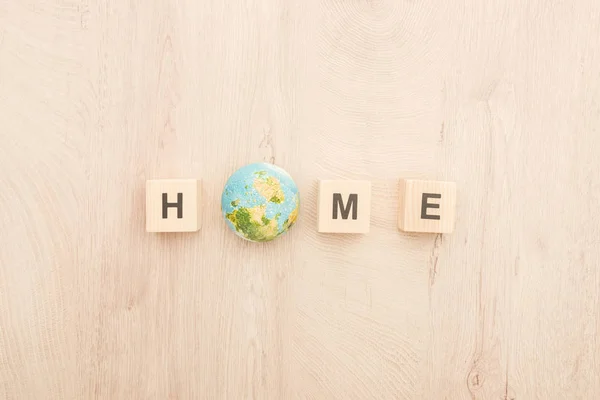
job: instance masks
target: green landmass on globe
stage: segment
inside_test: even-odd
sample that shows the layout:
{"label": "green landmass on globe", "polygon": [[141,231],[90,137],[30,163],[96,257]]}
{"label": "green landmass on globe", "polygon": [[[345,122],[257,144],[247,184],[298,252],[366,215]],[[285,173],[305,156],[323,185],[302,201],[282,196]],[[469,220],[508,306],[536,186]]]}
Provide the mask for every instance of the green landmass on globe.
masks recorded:
{"label": "green landmass on globe", "polygon": [[[269,164],[252,164],[237,171],[230,179],[226,185],[222,199],[222,206],[225,218],[231,223],[230,227],[240,236],[252,241],[261,242],[272,240],[288,230],[296,221],[299,208],[299,195],[296,187],[291,178],[284,170]],[[283,179],[286,184],[282,184]]]}

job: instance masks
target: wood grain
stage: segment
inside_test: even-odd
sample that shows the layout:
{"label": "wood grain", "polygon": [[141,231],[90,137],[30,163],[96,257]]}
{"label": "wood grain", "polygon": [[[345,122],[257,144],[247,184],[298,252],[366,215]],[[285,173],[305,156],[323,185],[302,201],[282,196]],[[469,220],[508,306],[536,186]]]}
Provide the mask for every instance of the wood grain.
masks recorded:
{"label": "wood grain", "polygon": [[[0,399],[492,399],[595,399],[600,397],[600,160],[600,4],[596,1],[357,0],[127,1],[97,0],[3,0],[0,7]],[[228,231],[219,210],[220,193],[228,175],[245,163],[269,160],[289,171],[300,186],[302,207],[298,224],[285,236],[269,244],[246,243]],[[457,182],[456,230],[450,235],[400,233],[397,229],[398,178],[404,176]],[[197,234],[145,234],[145,180],[191,176],[202,179],[202,228]],[[372,180],[372,221],[369,235],[325,235],[316,233],[317,179]]]}

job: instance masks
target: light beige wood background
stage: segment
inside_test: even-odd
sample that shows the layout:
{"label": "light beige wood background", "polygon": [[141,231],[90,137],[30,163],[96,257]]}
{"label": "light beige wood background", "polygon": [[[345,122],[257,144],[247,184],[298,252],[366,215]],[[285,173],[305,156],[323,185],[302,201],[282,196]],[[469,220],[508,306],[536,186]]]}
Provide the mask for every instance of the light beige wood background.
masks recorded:
{"label": "light beige wood background", "polygon": [[[420,399],[563,400],[600,398],[600,6],[599,1],[499,0],[237,0],[0,0],[0,399]],[[218,209],[222,186],[229,174],[245,163],[270,160],[290,171],[302,190],[300,222],[283,239],[267,244],[249,244],[228,232]],[[403,234],[396,230],[397,181],[401,176],[457,181],[458,199],[456,231],[451,235]],[[144,180],[167,177],[203,178],[203,227],[198,234],[147,234],[144,230]],[[371,233],[365,237],[316,234],[316,179],[372,179],[374,200]]]}

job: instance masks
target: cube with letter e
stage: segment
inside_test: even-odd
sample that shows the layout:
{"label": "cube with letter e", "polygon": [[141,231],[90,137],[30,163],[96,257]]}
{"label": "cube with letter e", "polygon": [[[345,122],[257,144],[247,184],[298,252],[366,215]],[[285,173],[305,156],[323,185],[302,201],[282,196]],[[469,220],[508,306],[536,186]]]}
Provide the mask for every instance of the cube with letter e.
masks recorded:
{"label": "cube with letter e", "polygon": [[199,230],[200,226],[200,213],[199,209],[200,199],[200,182],[195,179],[162,179],[160,180],[150,180],[146,182],[146,228],[147,232],[194,232]]}
{"label": "cube with letter e", "polygon": [[453,231],[454,226],[456,199],[456,185],[452,182],[431,181],[410,179],[404,179],[400,181],[400,190],[398,226],[401,231],[412,232],[449,233]]}
{"label": "cube with letter e", "polygon": [[371,182],[367,181],[345,180],[321,180],[319,183],[318,206],[318,232],[325,233],[368,233],[370,228],[371,206]]}

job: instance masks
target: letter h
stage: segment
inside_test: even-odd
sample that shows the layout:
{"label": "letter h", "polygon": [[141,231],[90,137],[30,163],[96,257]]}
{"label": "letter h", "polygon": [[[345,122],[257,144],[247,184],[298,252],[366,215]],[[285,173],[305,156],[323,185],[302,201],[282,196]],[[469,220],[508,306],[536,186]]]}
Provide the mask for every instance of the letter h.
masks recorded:
{"label": "letter h", "polygon": [[167,193],[162,193],[162,218],[167,220],[168,216],[168,209],[172,207],[177,207],[177,218],[182,220],[183,216],[183,193],[177,193],[177,203],[168,203],[168,197]]}

